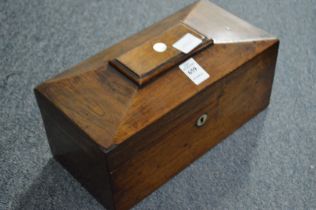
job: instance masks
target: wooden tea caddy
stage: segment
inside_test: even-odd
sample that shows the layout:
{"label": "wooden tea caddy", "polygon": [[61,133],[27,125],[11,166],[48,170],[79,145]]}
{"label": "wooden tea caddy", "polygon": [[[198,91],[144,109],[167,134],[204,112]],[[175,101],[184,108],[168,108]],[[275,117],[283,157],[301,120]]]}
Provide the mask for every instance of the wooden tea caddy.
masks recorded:
{"label": "wooden tea caddy", "polygon": [[[101,204],[110,209],[128,209],[148,195],[246,122],[268,106],[270,97],[276,62],[279,42],[277,38],[249,24],[207,1],[200,1],[191,5],[140,32],[84,61],[78,65],[51,79],[46,81],[35,88],[35,93],[42,116],[52,154]],[[198,86],[179,69],[179,65],[192,57],[210,76]],[[202,43],[186,54],[174,48],[173,44],[188,33],[200,39]],[[152,46],[158,42],[164,43],[167,48],[164,52],[156,52]]]}

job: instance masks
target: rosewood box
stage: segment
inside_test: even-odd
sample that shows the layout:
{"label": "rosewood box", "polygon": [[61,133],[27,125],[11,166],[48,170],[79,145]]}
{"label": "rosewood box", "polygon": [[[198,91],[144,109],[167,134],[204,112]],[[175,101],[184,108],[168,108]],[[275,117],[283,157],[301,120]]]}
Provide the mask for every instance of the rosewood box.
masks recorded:
{"label": "rosewood box", "polygon": [[128,209],[148,195],[268,106],[271,92],[279,44],[278,39],[240,19],[208,1],[199,1],[86,60],[61,74],[44,82],[35,88],[35,93],[44,123],[49,143],[53,156],[102,204],[109,209]]}

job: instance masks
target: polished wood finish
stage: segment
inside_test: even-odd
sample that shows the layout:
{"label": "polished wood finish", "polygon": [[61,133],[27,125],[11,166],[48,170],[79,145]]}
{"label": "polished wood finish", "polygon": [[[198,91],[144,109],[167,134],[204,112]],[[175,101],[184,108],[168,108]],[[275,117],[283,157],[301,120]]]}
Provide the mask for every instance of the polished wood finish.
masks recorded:
{"label": "polished wood finish", "polygon": [[[267,106],[269,102],[273,80],[279,41],[274,37],[254,27],[207,1],[200,1],[189,6],[169,17],[105,50],[59,75],[43,83],[35,88],[35,94],[40,108],[52,153],[57,160],[90,192],[108,209],[128,209],[160,186]],[[189,57],[193,57],[211,76],[197,87],[177,66]],[[187,56],[172,48],[172,44],[187,32],[203,38],[203,43]],[[168,50],[157,57],[151,46],[160,40],[167,43]],[[204,113],[208,113],[208,119],[205,125],[199,128],[195,124],[196,120]]]}
{"label": "polished wood finish", "polygon": [[[196,53],[211,45],[213,43],[212,39],[209,39],[182,23],[181,23],[168,30],[158,36],[151,39],[114,59],[111,63],[116,67],[139,85],[141,86],[145,83],[148,82],[172,67],[182,62]],[[188,33],[189,33],[202,40],[202,43],[188,54],[185,54],[174,48],[172,46],[175,42],[181,39],[181,38]],[[167,48],[165,52],[161,53],[153,50],[154,43],[162,43],[166,44]]]}

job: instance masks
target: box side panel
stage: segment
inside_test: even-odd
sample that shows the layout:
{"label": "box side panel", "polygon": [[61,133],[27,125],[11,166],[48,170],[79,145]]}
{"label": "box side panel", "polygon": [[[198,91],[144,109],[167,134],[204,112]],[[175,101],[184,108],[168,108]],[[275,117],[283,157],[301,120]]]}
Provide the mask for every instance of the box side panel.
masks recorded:
{"label": "box side panel", "polygon": [[[156,141],[129,157],[129,161],[125,162],[118,168],[111,172],[113,183],[113,197],[117,209],[125,209],[129,208],[141,200],[183,169],[238,128],[265,108],[269,103],[275,68],[278,47],[278,43],[243,65],[198,95],[194,97],[167,115],[163,120],[166,123],[157,122],[137,135],[137,139],[132,140],[142,142],[141,139],[152,138],[158,138]],[[195,125],[197,118],[206,112],[208,115],[208,120],[202,128]],[[160,135],[163,130],[168,130],[168,132]]]}
{"label": "box side panel", "polygon": [[65,168],[104,206],[109,209],[114,209],[112,200],[112,196],[109,176],[105,154],[96,145],[92,143],[86,135],[57,109],[55,108],[53,104],[49,101],[36,90],[35,91],[36,98],[40,108],[50,148],[55,159],[62,164],[64,168]]}

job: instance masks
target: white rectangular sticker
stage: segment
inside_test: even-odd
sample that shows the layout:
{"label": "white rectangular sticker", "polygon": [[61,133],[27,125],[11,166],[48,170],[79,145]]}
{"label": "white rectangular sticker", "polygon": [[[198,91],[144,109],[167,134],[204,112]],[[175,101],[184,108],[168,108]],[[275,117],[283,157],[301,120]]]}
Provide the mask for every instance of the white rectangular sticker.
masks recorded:
{"label": "white rectangular sticker", "polygon": [[183,37],[173,44],[173,47],[186,54],[193,50],[195,48],[202,43],[202,40],[198,38],[190,33],[188,33],[183,36]]}
{"label": "white rectangular sticker", "polygon": [[185,74],[187,76],[197,85],[201,84],[204,81],[209,78],[209,74],[192,58],[189,59],[180,65],[179,66],[179,67]]}

